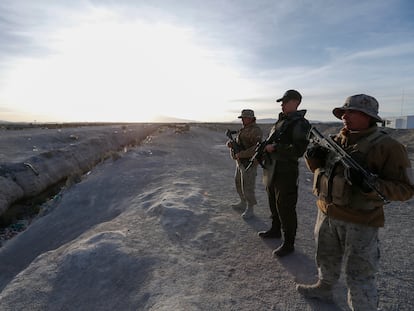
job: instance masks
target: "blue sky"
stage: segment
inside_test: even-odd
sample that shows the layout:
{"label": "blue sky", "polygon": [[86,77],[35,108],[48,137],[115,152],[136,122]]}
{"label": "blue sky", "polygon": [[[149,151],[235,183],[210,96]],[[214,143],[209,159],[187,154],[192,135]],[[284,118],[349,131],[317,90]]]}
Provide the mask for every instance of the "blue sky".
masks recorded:
{"label": "blue sky", "polygon": [[300,108],[308,110],[307,117],[312,120],[333,121],[332,108],[341,105],[347,96],[364,92],[379,99],[381,117],[414,114],[414,2],[393,0],[343,1],[313,0],[245,1],[188,0],[116,1],[88,1],[2,0],[0,4],[0,120],[37,122],[106,121],[150,121],[161,115],[206,122],[222,122],[235,120],[241,109],[252,108],[258,118],[276,118],[281,106],[274,101],[288,89],[298,89],[304,97]]}

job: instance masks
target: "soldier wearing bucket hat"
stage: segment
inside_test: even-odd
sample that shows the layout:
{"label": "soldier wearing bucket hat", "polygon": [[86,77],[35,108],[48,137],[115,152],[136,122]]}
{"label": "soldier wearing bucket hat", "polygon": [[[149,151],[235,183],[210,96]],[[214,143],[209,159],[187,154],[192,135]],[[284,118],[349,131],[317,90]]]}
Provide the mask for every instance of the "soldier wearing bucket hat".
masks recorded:
{"label": "soldier wearing bucket hat", "polygon": [[[349,307],[353,310],[378,310],[378,293],[376,285],[376,276],[379,265],[379,255],[378,229],[384,226],[384,203],[364,181],[360,173],[352,170],[348,171],[335,156],[318,145],[308,147],[305,157],[308,166],[315,175],[314,192],[317,196],[318,217],[315,226],[315,238],[317,245],[316,259],[319,275],[318,281],[313,285],[297,284],[297,290],[306,297],[327,300],[333,300],[332,288],[340,276],[342,263],[345,263],[345,269]],[[358,163],[378,178],[374,182],[388,200],[403,201],[410,199],[414,194],[411,164],[404,146],[377,127],[377,123],[382,121],[378,114],[379,103],[373,96],[358,94],[347,98],[342,106],[333,109],[333,115],[343,121],[343,127],[333,139]],[[344,177],[350,175],[351,183]]]}
{"label": "soldier wearing bucket hat", "polygon": [[263,134],[261,128],[256,123],[256,118],[252,109],[243,109],[238,117],[242,121],[243,127],[237,133],[235,141],[240,150],[235,153],[234,142],[228,140],[227,145],[230,149],[231,156],[236,162],[236,168],[234,178],[236,190],[240,198],[240,202],[232,205],[232,208],[243,212],[242,216],[245,220],[254,216],[254,207],[257,203],[255,195],[255,188],[257,172],[257,164],[256,164],[248,170],[246,170],[249,160],[254,154],[257,143],[261,142]]}
{"label": "soldier wearing bucket hat", "polygon": [[378,115],[379,105],[377,101],[374,97],[367,95],[363,94],[354,95],[346,98],[345,102],[342,107],[338,107],[333,109],[333,115],[339,119],[342,119],[345,111],[350,110],[354,110],[362,112],[369,116],[377,122],[382,122],[382,119]]}

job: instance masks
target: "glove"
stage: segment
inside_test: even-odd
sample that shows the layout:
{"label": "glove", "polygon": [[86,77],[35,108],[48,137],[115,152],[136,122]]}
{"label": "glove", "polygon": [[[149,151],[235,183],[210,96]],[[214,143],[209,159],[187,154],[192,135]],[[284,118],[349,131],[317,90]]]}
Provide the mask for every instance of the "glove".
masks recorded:
{"label": "glove", "polygon": [[360,188],[362,192],[367,193],[371,192],[372,190],[370,186],[364,181],[364,178],[361,172],[360,172],[355,169],[351,168],[349,171],[350,177],[352,184]]}

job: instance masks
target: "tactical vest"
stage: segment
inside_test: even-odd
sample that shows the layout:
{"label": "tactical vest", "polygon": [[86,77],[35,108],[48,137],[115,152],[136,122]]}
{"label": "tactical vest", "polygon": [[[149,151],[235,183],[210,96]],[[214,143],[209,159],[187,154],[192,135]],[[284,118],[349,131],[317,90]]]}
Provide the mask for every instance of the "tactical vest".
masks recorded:
{"label": "tactical vest", "polygon": [[[314,194],[321,200],[327,203],[332,203],[338,206],[344,206],[361,210],[371,210],[379,206],[382,206],[382,202],[380,198],[367,200],[366,198],[359,188],[351,186],[345,178],[345,170],[339,158],[331,152],[327,156],[325,167],[315,170],[313,189]],[[366,155],[370,149],[388,135],[383,131],[379,130],[365,137],[360,139],[357,143],[346,148],[344,148],[362,167],[366,168]]]}

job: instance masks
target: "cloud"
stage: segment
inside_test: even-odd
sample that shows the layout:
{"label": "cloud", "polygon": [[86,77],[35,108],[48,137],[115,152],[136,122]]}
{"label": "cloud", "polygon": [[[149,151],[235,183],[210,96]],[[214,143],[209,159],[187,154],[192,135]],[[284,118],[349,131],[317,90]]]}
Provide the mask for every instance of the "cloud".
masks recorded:
{"label": "cloud", "polygon": [[10,9],[6,6],[4,2],[0,2],[0,13],[1,11],[0,20],[0,59],[8,55],[16,53],[20,53],[22,46],[30,47],[30,39],[22,33],[23,27],[18,19],[14,18],[12,13]]}
{"label": "cloud", "polygon": [[[31,83],[31,90],[39,102],[48,98],[56,103],[69,103],[87,110],[82,101],[104,102],[110,99],[126,102],[125,107],[136,104],[134,92],[146,93],[161,102],[174,101],[175,109],[165,106],[169,112],[184,114],[190,109],[184,107],[185,98],[207,109],[201,114],[213,118],[228,116],[227,111],[239,111],[240,105],[250,105],[263,115],[275,112],[274,98],[290,88],[296,88],[304,94],[304,105],[309,104],[313,113],[319,113],[351,94],[358,92],[372,93],[382,99],[384,110],[390,112],[404,89],[407,112],[414,108],[412,101],[413,44],[406,40],[413,35],[414,23],[409,17],[413,6],[405,3],[391,5],[386,1],[353,1],[329,3],[319,0],[305,5],[299,1],[160,1],[81,1],[53,2],[41,0],[35,2],[6,0],[0,3],[0,104],[14,106],[7,97],[11,88],[4,88],[19,75],[25,78],[12,89],[13,96],[21,96],[21,88]],[[169,28],[177,30],[173,36],[160,38],[156,30]],[[187,52],[179,51],[178,46],[184,42],[188,46]],[[26,101],[21,108],[33,107],[33,102]],[[144,24],[145,33],[133,32]],[[52,77],[50,82],[41,82],[43,76]],[[211,107],[216,102],[225,112]],[[33,74],[23,73],[31,67]],[[175,117],[192,118],[186,114]],[[83,116],[94,115],[92,110]]]}

